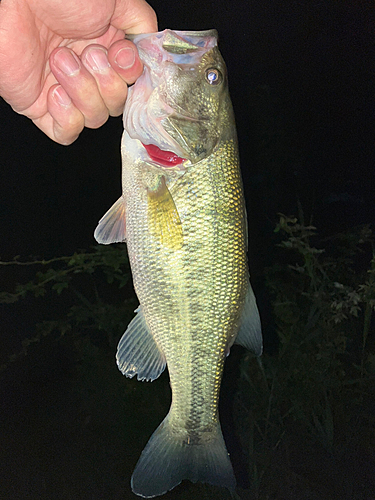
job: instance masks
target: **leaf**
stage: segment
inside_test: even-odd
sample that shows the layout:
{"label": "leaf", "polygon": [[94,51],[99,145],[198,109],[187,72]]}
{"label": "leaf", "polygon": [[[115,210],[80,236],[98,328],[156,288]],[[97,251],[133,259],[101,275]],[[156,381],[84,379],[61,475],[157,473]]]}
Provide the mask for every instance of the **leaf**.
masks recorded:
{"label": "leaf", "polygon": [[68,281],[63,281],[65,282],[59,282],[54,284],[52,287],[53,290],[57,290],[56,291],[59,296],[63,290],[68,288]]}

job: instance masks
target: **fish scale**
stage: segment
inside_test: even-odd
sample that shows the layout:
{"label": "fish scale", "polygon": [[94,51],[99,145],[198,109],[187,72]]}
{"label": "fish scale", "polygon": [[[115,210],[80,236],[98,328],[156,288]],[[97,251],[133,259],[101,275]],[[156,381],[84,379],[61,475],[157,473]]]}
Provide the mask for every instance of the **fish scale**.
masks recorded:
{"label": "fish scale", "polygon": [[[239,317],[246,291],[246,264],[244,220],[244,204],[236,150],[232,141],[219,148],[213,155],[190,169],[179,182],[172,182],[170,190],[179,214],[187,214],[181,221],[185,247],[177,252],[162,247],[147,231],[147,204],[138,204],[138,211],[131,211],[126,223],[135,231],[128,240],[129,255],[135,255],[136,263],[132,263],[134,286],[141,304],[147,304],[145,316],[156,341],[160,346],[167,359],[173,399],[170,415],[170,423],[181,432],[193,430],[196,436],[201,432],[211,432],[218,420],[218,399],[226,346],[238,328]],[[138,200],[142,197],[143,185],[135,181],[127,187],[126,198]],[[199,196],[192,197],[187,194],[192,181]],[[220,185],[220,194],[225,193],[224,203],[216,186]],[[184,363],[180,362],[180,353],[184,352]],[[174,313],[177,309],[180,313],[179,322]],[[173,299],[162,299],[166,294]],[[212,182],[214,176],[217,182]]]}
{"label": "fish scale", "polygon": [[148,498],[163,494],[185,479],[208,482],[234,490],[235,479],[220,427],[218,408],[219,393],[225,358],[235,340],[259,355],[262,349],[259,316],[249,280],[247,265],[246,217],[234,118],[228,91],[225,65],[216,46],[216,32],[183,32],[167,30],[157,34],[138,35],[134,39],[145,67],[144,74],[130,90],[124,113],[122,196],[100,221],[94,237],[103,244],[126,240],[135,290],[141,305],[118,345],[117,360],[120,370],[129,377],[136,375],[141,380],[154,380],[168,366],[172,396],[171,408],[167,416],[151,437],[138,462],[132,477],[132,488],[135,494]]}

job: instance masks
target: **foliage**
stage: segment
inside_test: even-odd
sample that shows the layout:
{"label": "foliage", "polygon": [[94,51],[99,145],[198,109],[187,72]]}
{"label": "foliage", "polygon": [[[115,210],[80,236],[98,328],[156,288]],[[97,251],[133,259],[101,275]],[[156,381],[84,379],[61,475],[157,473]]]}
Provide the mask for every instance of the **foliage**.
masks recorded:
{"label": "foliage", "polygon": [[[275,251],[275,263],[266,270],[266,284],[272,303],[272,321],[263,321],[267,349],[259,360],[247,353],[242,360],[234,408],[236,430],[248,462],[251,491],[238,490],[238,498],[247,499],[316,499],[337,498],[352,500],[375,497],[373,474],[366,474],[366,463],[371,471],[375,466],[373,451],[375,444],[375,400],[374,396],[375,358],[374,314],[375,306],[375,262],[373,234],[370,226],[362,226],[330,238],[320,239],[314,227],[297,218],[281,215],[274,234],[280,240]],[[136,303],[132,289],[127,255],[123,245],[109,247],[96,246],[89,252],[78,252],[71,256],[23,262],[18,258],[0,265],[26,269],[40,268],[30,281],[17,285],[14,290],[0,292],[0,302],[9,307],[28,298],[45,301],[53,294],[60,296],[62,303],[61,313],[38,324],[35,335],[22,341],[22,348],[2,364],[4,370],[50,339],[71,346],[76,354],[75,390],[81,399],[74,413],[93,419],[91,424],[70,422],[69,427],[95,444],[88,446],[87,456],[93,457],[92,467],[109,499],[109,488],[122,488],[114,480],[111,470],[126,460],[129,475],[134,465],[133,460],[116,449],[117,442],[129,443],[129,433],[135,436],[134,455],[139,454],[139,442],[147,439],[169,407],[169,387],[165,377],[149,385],[114,377],[113,357],[116,341],[132,316]],[[170,494],[172,498],[192,498],[183,486]],[[202,498],[210,494],[207,485],[197,485],[194,494],[199,491]],[[108,463],[108,479],[97,473],[101,463]],[[103,421],[116,430],[116,435],[103,434]],[[149,421],[149,428],[138,428],[138,421]],[[276,346],[266,340],[273,336],[278,339]],[[111,442],[112,456],[106,447]],[[117,423],[125,415],[124,425]],[[115,477],[122,477],[118,469]]]}
{"label": "foliage", "polygon": [[373,333],[375,302],[375,259],[373,235],[369,226],[363,226],[325,240],[319,240],[315,228],[294,217],[281,216],[275,231],[284,238],[280,243],[277,262],[266,271],[266,282],[272,298],[275,327],[279,341],[276,352],[265,352],[259,361],[248,355],[243,358],[237,398],[237,425],[248,459],[254,498],[372,498],[375,487],[372,478],[364,476],[359,482],[361,463],[370,459],[375,467],[374,456],[369,457],[369,445],[375,446],[374,392],[375,364],[375,339]]}
{"label": "foliage", "polygon": [[[92,341],[100,331],[103,343],[103,332],[108,345],[114,346],[113,335],[117,336],[129,320],[131,312],[136,303],[133,292],[128,290],[131,284],[129,264],[125,245],[104,246],[98,245],[93,247],[91,252],[76,252],[70,256],[57,257],[49,260],[34,260],[26,262],[20,261],[19,256],[8,262],[0,262],[0,266],[10,266],[40,268],[34,275],[31,281],[15,285],[14,291],[0,291],[0,304],[11,304],[32,296],[36,298],[50,296],[52,292],[62,297],[63,311],[58,318],[40,321],[36,327],[36,332],[33,337],[23,339],[20,351],[11,355],[0,367],[0,371],[6,369],[10,362],[14,362],[27,353],[30,345],[40,342],[43,337],[53,334],[59,338],[70,335],[74,342],[83,342],[87,336]],[[127,289],[128,299],[124,300],[125,295],[123,288]]]}

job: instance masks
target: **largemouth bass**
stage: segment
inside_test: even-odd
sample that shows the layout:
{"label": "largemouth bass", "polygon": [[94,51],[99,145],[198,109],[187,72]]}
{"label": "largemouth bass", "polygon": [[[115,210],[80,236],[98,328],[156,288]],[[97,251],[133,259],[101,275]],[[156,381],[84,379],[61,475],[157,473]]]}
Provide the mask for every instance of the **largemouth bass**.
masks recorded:
{"label": "largemouth bass", "polygon": [[98,242],[106,244],[126,240],[135,289],[140,305],[118,345],[117,364],[124,375],[142,380],[155,380],[168,365],[172,394],[172,403],[169,413],[150,439],[136,466],[131,482],[135,494],[148,498],[163,494],[185,480],[206,482],[231,489],[235,488],[235,478],[223,438],[218,415],[218,399],[225,357],[234,341],[261,355],[262,347],[259,314],[249,280],[247,261],[247,236],[245,206],[240,170],[234,115],[228,91],[226,67],[217,46],[216,30],[197,32],[166,30],[162,32],[132,36],[144,65],[144,73],[130,89],[124,112],[122,196],[100,221],[95,233]]}

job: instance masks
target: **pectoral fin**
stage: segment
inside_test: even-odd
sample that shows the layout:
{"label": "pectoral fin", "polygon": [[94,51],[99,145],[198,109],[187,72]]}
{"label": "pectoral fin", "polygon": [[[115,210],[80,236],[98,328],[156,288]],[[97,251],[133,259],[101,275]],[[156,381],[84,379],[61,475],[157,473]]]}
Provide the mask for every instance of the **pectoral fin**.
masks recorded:
{"label": "pectoral fin", "polygon": [[99,222],[94,234],[96,241],[101,244],[108,244],[120,242],[124,242],[126,238],[125,209],[125,199],[121,196],[117,201],[104,215]]}
{"label": "pectoral fin", "polygon": [[262,355],[263,346],[260,319],[255,297],[251,285],[249,283],[243,311],[241,319],[240,328],[235,343],[243,346],[258,356]]}
{"label": "pectoral fin", "polygon": [[164,246],[171,249],[176,250],[180,249],[183,244],[183,237],[181,221],[178,212],[171,194],[166,185],[165,178],[161,176],[159,187],[155,190],[148,190],[148,209],[149,229],[151,234]]}

